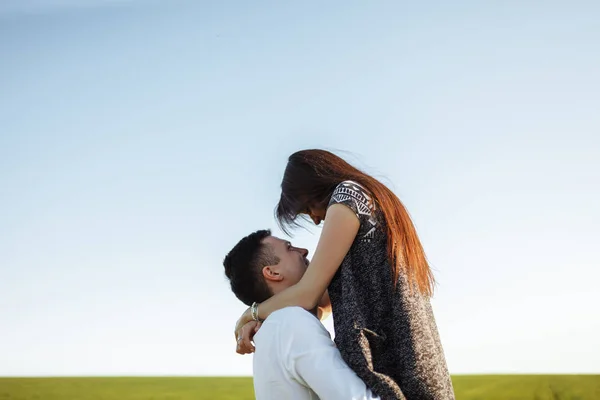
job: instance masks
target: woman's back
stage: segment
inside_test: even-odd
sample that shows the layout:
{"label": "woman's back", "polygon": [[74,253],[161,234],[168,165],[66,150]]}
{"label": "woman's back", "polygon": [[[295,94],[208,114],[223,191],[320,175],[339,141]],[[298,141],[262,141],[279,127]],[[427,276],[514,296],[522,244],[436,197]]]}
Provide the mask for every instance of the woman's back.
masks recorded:
{"label": "woman's back", "polygon": [[359,231],[351,248],[330,284],[329,291],[333,311],[336,343],[344,359],[364,382],[383,399],[454,399],[452,384],[429,300],[416,289],[410,289],[406,274],[400,273],[395,289],[388,255],[386,230],[383,216],[375,207],[375,203],[367,191],[355,182],[342,182],[335,190],[329,204],[343,204],[351,208],[360,220]]}

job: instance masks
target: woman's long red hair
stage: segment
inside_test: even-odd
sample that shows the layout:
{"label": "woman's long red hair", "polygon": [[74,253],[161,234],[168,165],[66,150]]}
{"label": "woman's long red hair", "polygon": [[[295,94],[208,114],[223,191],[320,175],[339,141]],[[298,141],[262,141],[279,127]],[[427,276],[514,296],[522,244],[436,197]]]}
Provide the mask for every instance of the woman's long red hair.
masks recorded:
{"label": "woman's long red hair", "polygon": [[388,256],[391,264],[394,283],[397,283],[403,268],[407,276],[410,288],[416,287],[422,295],[432,296],[435,282],[423,248],[408,212],[397,196],[381,182],[357,169],[338,156],[328,151],[315,149],[296,152],[289,157],[281,186],[282,192],[275,214],[281,228],[287,233],[289,227],[297,225],[297,217],[309,207],[326,207],[336,186],[340,183],[347,180],[355,181],[365,188],[373,197],[377,208],[382,212],[386,223]]}

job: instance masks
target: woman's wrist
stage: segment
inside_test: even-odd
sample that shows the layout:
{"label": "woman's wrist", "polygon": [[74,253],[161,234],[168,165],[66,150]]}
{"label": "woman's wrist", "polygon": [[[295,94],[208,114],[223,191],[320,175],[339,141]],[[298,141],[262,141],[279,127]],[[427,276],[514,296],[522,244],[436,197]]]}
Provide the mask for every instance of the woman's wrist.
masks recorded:
{"label": "woman's wrist", "polygon": [[263,322],[263,318],[262,320],[259,315],[258,310],[259,303],[255,302],[254,302],[250,308],[251,316],[252,320],[259,322]]}
{"label": "woman's wrist", "polygon": [[249,322],[253,320],[252,316],[251,307],[250,307],[248,308],[247,308],[242,316],[242,320],[243,324],[241,325],[244,325]]}

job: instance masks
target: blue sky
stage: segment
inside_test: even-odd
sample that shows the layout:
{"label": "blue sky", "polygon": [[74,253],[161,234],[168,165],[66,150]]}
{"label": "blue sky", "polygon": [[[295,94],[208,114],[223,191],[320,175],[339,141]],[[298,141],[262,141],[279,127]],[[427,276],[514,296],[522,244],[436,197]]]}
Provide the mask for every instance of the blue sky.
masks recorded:
{"label": "blue sky", "polygon": [[[233,325],[245,307],[231,294],[221,266],[222,258],[239,238],[259,228],[276,228],[273,212],[287,155],[302,148],[329,148],[389,184],[411,211],[439,283],[433,304],[451,373],[521,372],[600,372],[599,318],[600,205],[600,50],[599,5],[588,2],[432,2],[234,2],[54,1],[10,1],[0,4],[0,356],[0,375],[251,375],[251,357],[234,354]],[[313,227],[294,236],[294,243],[314,250],[319,230]]]}

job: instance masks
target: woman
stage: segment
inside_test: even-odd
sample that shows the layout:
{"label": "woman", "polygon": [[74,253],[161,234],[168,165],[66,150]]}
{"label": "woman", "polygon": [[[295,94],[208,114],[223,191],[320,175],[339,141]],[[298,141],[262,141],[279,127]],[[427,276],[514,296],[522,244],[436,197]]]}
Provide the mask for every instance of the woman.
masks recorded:
{"label": "woman", "polygon": [[276,210],[276,218],[284,231],[296,225],[298,216],[309,216],[317,226],[325,220],[318,244],[310,265],[299,283],[246,311],[235,326],[239,353],[252,352],[249,334],[255,324],[277,310],[289,306],[300,306],[307,310],[313,309],[328,288],[333,312],[336,344],[346,362],[369,387],[383,399],[454,399],[453,389],[429,300],[433,290],[434,279],[421,244],[408,213],[398,198],[383,184],[352,166],[336,155],[324,150],[303,150],[290,155],[283,180],[281,197]]}

